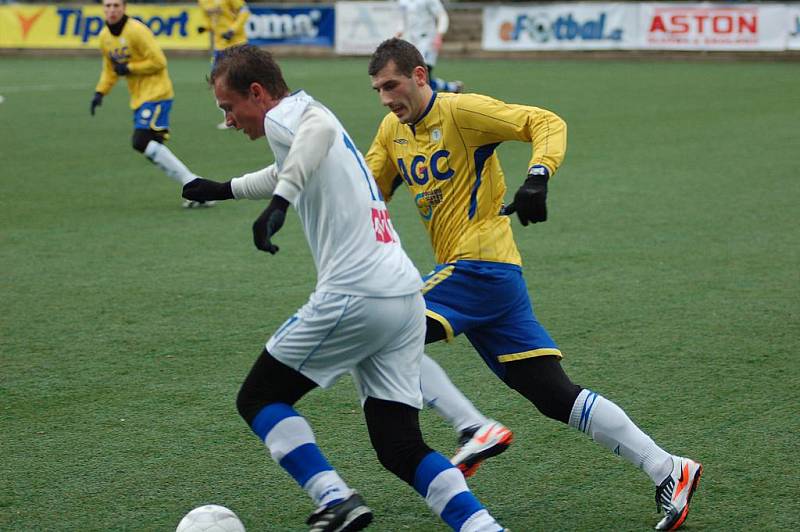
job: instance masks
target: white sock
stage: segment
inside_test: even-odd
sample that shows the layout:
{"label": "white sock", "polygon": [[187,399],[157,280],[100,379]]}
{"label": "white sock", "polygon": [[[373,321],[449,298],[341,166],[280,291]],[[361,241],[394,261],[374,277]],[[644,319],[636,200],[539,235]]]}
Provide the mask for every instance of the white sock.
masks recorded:
{"label": "white sock", "polygon": [[501,532],[505,529],[489,514],[487,510],[483,509],[471,516],[464,524],[459,532]]}
{"label": "white sock", "polygon": [[590,435],[592,439],[646,472],[655,484],[659,484],[672,470],[672,456],[659,447],[649,436],[639,429],[617,405],[594,392],[584,389],[577,398],[570,414],[569,425]]}
{"label": "white sock", "polygon": [[193,173],[164,145],[151,139],[147,145],[144,152],[145,156],[165,172],[171,178],[183,186],[187,183],[199,177]]}
{"label": "white sock", "polygon": [[346,499],[352,494],[352,491],[334,469],[319,473],[310,479],[303,487],[318,507],[325,506],[334,501]]}
{"label": "white sock", "polygon": [[421,362],[421,387],[424,401],[427,406],[432,408],[452,425],[457,432],[484,424],[488,421],[463,394],[459,391],[439,365],[427,355],[423,355]]}

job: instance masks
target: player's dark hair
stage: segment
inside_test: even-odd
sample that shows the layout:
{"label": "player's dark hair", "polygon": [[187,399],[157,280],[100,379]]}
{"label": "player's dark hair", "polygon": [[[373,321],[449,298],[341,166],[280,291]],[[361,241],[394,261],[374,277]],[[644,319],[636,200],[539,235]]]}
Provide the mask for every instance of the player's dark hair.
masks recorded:
{"label": "player's dark hair", "polygon": [[217,59],[208,79],[209,84],[213,87],[216,80],[225,76],[227,87],[245,96],[249,91],[251,84],[255,82],[263,86],[274,97],[279,98],[288,94],[289,90],[280,68],[270,52],[254,46],[245,44],[228,48],[222,51]]}
{"label": "player's dark hair", "polygon": [[426,64],[421,54],[416,47],[407,41],[396,38],[392,38],[382,42],[373,53],[370,60],[368,68],[368,75],[374,76],[385,67],[390,60],[394,62],[399,72],[404,76],[411,77],[413,70],[418,66],[426,68]]}

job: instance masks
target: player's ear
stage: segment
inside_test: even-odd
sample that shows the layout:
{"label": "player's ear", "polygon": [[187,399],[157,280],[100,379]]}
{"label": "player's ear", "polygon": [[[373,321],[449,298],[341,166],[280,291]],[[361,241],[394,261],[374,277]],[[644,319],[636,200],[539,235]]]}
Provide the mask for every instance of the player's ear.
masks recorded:
{"label": "player's ear", "polygon": [[272,96],[269,92],[264,86],[257,82],[250,83],[249,93],[256,101],[265,102],[272,100]]}
{"label": "player's ear", "polygon": [[420,66],[416,66],[412,72],[412,77],[418,86],[423,86],[428,84],[428,75],[427,68]]}

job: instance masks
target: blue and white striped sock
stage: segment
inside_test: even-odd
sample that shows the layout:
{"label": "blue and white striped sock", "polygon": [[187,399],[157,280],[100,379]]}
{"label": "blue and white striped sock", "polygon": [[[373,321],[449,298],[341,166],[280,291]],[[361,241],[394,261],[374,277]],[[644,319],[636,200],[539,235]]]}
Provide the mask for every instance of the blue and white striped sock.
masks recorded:
{"label": "blue and white striped sock", "polygon": [[496,532],[504,529],[494,519],[469,490],[461,472],[439,453],[431,452],[420,462],[415,473],[414,484],[415,490],[423,496],[428,506],[454,530],[462,532]]}
{"label": "blue and white striped sock", "polygon": [[635,425],[625,412],[614,403],[594,392],[584,388],[580,393],[571,410],[569,425],[591,436],[594,440],[627,460],[647,473],[655,484],[659,484],[672,470],[672,456],[658,446],[651,438]]}
{"label": "blue and white striped sock", "polygon": [[446,89],[446,81],[441,78],[430,78],[430,85],[433,90],[438,92]]}
{"label": "blue and white striped sock", "polygon": [[273,403],[263,408],[254,419],[251,426],[254,433],[265,443],[273,459],[290,474],[311,497],[317,506],[325,506],[346,499],[352,492],[334,469],[328,462],[316,444],[312,430],[307,421],[289,405],[284,403]]}

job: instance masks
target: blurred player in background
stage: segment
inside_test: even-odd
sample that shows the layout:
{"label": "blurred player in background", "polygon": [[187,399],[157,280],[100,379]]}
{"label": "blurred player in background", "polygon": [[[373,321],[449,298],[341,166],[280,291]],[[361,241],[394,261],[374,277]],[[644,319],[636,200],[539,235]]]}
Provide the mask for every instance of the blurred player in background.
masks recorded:
{"label": "blurred player in background", "polygon": [[297,481],[318,507],[308,520],[312,532],[361,530],[371,522],[373,516],[361,497],[347,486],[319,449],[309,423],[295,409],[293,404],[314,388],[331,386],[341,375],[351,372],[362,402],[371,442],[382,465],[417,490],[432,510],[453,529],[463,532],[495,532],[504,530],[470,492],[461,473],[446,458],[429,448],[422,438],[417,417],[422,403],[419,374],[424,342],[425,319],[419,274],[401,247],[376,184],[361,155],[336,117],[304,91],[290,93],[279,67],[268,52],[248,44],[223,51],[209,79],[228,124],[255,139],[266,136],[276,162],[263,169],[223,183],[198,178],[184,187],[184,196],[192,200],[272,198],[268,206],[252,226],[256,248],[274,254],[279,248],[271,240],[283,225],[289,204],[297,211],[317,268],[317,284],[308,303],[287,320],[267,343],[242,386],[237,399],[238,412],[267,447],[273,459]]}
{"label": "blurred player in background", "polygon": [[[134,111],[134,130],[132,140],[133,148],[143,154],[182,186],[198,177],[189,170],[163,143],[169,138],[169,116],[174,96],[173,87],[167,69],[167,60],[150,29],[140,21],[129,18],[125,13],[127,3],[123,0],[103,0],[103,8],[106,24],[98,36],[103,59],[102,71],[90,107],[90,112],[94,116],[96,108],[102,104],[103,97],[109,93],[120,77],[126,77],[130,96],[130,106]],[[182,204],[186,207],[210,206],[214,202],[195,202],[187,200]]]}
{"label": "blurred player in background", "polygon": [[[397,187],[405,183],[414,197],[438,262],[423,288],[427,311],[426,342],[449,340],[463,332],[490,368],[507,385],[529,400],[543,414],[584,432],[600,444],[644,470],[656,485],[656,503],[666,514],[655,526],[660,530],[673,530],[683,523],[703,469],[696,461],[667,453],[633,423],[615,403],[571,381],[559,363],[563,353],[535,317],[521,269],[521,258],[512,235],[509,213],[517,212],[522,225],[547,221],[546,197],[548,180],[559,168],[566,151],[566,124],[556,114],[540,108],[509,104],[478,94],[436,94],[428,84],[424,59],[413,45],[400,39],[384,41],[373,54],[369,66],[372,86],[390,111],[382,122],[366,158],[387,202]],[[532,143],[532,153],[525,181],[508,207],[503,208],[504,176],[495,150],[500,143],[511,140]],[[430,396],[452,396],[448,407],[470,409],[470,404],[459,405],[460,393],[441,379],[433,391],[422,374],[423,396],[427,403]]]}
{"label": "blurred player in background", "polygon": [[[250,15],[250,11],[244,0],[198,0],[198,4],[203,14],[206,24],[197,28],[199,33],[209,32],[214,64],[220,53],[227,48],[247,43],[247,37],[245,31],[245,26]],[[217,124],[217,128],[223,130],[227,128],[224,118],[221,123]]]}
{"label": "blurred player in background", "polygon": [[424,58],[428,71],[428,80],[434,91],[462,93],[465,85],[460,81],[446,81],[440,78],[436,78],[432,75],[442,44],[443,37],[449,26],[449,18],[441,0],[398,0],[398,4],[401,10],[400,27],[396,36],[410,42],[416,46]]}

